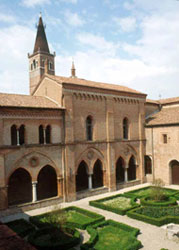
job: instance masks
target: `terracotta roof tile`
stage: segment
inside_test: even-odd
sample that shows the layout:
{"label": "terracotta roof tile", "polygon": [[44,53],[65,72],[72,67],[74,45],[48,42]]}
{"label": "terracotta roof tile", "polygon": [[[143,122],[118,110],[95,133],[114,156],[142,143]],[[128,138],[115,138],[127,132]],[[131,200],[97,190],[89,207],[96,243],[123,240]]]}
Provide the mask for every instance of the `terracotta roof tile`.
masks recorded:
{"label": "terracotta roof tile", "polygon": [[162,99],[158,101],[162,104],[167,104],[178,103],[179,101],[179,97],[174,97],[172,98]]}
{"label": "terracotta roof tile", "polygon": [[72,84],[77,85],[90,87],[94,88],[98,88],[102,89],[118,91],[123,92],[133,93],[136,94],[143,95],[145,96],[146,94],[140,92],[133,89],[129,88],[128,87],[115,84],[111,84],[99,82],[92,81],[78,78],[66,77],[58,76],[46,75],[47,77],[52,79],[61,84]]}
{"label": "terracotta roof tile", "polygon": [[22,95],[18,94],[14,94],[0,93],[0,106],[3,107],[19,107],[38,108],[53,108],[51,109],[58,108],[62,108],[55,102],[45,97],[39,96]]}
{"label": "terracotta roof tile", "polygon": [[173,107],[169,106],[171,107],[163,107],[159,112],[154,114],[148,118],[147,117],[146,125],[152,126],[159,125],[179,124],[179,106],[177,107]]}

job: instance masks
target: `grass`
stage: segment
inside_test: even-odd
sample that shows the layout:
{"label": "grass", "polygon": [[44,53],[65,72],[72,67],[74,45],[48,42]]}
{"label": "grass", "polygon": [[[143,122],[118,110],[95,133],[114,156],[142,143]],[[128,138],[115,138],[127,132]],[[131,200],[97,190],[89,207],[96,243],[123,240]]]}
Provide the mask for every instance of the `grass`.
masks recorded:
{"label": "grass", "polygon": [[[139,189],[132,191],[130,191],[123,194],[130,197],[142,198],[150,195],[153,189],[153,187],[151,186],[148,187]],[[171,196],[177,193],[177,190],[165,188],[161,188],[164,190],[165,195],[170,196]]]}
{"label": "grass", "polygon": [[107,250],[117,250],[115,249],[122,250],[136,250],[141,248],[142,247],[141,242],[136,239],[137,234],[138,235],[139,231],[138,229],[125,225],[126,224],[116,222],[112,220],[107,220],[109,221],[102,222],[96,225],[93,225],[91,228],[97,232],[97,240],[94,241],[94,244],[89,247],[86,244],[86,248],[81,248],[84,249]]}
{"label": "grass", "polygon": [[131,199],[130,198],[122,197],[118,197],[108,200],[102,202],[103,204],[114,208],[127,209],[131,208],[132,207],[131,203]]}

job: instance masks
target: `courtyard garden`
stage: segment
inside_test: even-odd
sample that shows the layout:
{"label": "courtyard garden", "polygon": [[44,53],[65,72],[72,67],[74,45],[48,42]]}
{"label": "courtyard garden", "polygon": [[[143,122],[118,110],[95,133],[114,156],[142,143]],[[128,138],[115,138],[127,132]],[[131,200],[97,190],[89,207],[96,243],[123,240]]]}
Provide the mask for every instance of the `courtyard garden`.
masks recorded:
{"label": "courtyard garden", "polygon": [[157,182],[152,186],[147,187],[128,192],[126,192],[122,195],[118,195],[112,196],[102,199],[91,201],[89,203],[90,205],[119,214],[128,216],[134,219],[140,220],[157,226],[161,226],[165,224],[172,223],[179,223],[179,206],[177,202],[179,199],[179,191],[172,189],[164,188],[162,183],[160,179],[155,181]]}
{"label": "courtyard garden", "polygon": [[[30,217],[30,220],[28,221],[22,219],[7,223],[7,225],[19,235],[27,240],[27,241],[38,249],[44,249],[42,250],[51,249],[55,250],[58,249],[75,249],[76,245],[80,246],[80,249],[91,249],[102,250],[109,249],[113,250],[117,249],[136,250],[142,248],[141,242],[136,238],[139,233],[138,229],[131,227],[127,225],[110,220],[106,221],[104,217],[96,213],[91,212],[77,207],[69,207],[67,208],[58,210],[48,213],[43,214],[36,216]],[[81,241],[79,229],[87,230],[89,235],[89,239],[86,243],[82,244]]]}

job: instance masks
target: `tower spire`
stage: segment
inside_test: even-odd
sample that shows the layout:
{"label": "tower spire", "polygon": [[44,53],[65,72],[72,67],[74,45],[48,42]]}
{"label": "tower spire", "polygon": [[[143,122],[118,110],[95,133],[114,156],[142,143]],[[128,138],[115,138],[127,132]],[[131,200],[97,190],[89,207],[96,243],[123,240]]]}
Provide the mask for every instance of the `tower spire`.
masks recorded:
{"label": "tower spire", "polygon": [[35,44],[34,48],[33,53],[39,52],[43,52],[50,53],[47,40],[45,32],[45,30],[42,19],[41,12],[40,12],[39,16],[39,20],[37,28],[37,33],[36,37]]}
{"label": "tower spire", "polygon": [[76,77],[76,68],[75,70],[74,60],[72,58],[72,64],[71,73],[71,77],[74,78]]}

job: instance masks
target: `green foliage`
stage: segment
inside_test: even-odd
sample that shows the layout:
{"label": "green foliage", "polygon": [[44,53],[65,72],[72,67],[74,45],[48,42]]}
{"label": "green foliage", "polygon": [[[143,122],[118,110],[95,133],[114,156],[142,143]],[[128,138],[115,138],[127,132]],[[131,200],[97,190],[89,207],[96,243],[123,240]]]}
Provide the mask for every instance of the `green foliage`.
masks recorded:
{"label": "green foliage", "polygon": [[32,217],[30,218],[31,222],[35,224],[38,228],[46,227],[52,224],[57,226],[58,225],[58,221],[62,221],[61,220],[60,216],[64,214],[65,213],[64,218],[65,216],[65,224],[68,225],[82,229],[84,229],[89,225],[91,225],[99,221],[103,221],[105,217],[98,214],[76,207],[68,207],[64,209],[62,209],[63,213],[61,213],[61,210],[58,210],[53,212],[47,213],[37,216]]}
{"label": "green foliage", "polygon": [[135,204],[135,198],[130,198],[130,201],[128,200],[129,198],[127,198],[123,195],[120,194],[120,195],[111,196],[106,198],[101,199],[92,201],[89,202],[90,205],[96,207],[109,211],[122,215],[126,214],[127,211],[131,209],[133,209],[139,206],[136,202]]}
{"label": "green foliage", "polygon": [[[92,226],[93,230],[93,231],[89,231],[89,228],[87,228],[91,236],[94,240],[93,243],[90,237],[91,244],[89,245],[88,246],[88,242],[80,247],[82,248],[80,249],[86,249],[84,250],[90,249],[94,249],[99,250],[104,249],[117,250],[115,249],[121,250],[125,249],[126,250],[136,250],[142,247],[141,242],[137,240],[135,236],[139,233],[139,229],[133,228],[124,224],[116,222],[112,220],[108,220],[97,224]],[[96,230],[97,234],[94,234],[94,229]]]}
{"label": "green foliage", "polygon": [[11,222],[6,223],[6,225],[19,235],[20,237],[24,237],[30,233],[30,232],[35,231],[35,229],[34,225],[33,225],[29,222],[23,219],[18,219],[20,220],[15,220]]}
{"label": "green foliage", "polygon": [[28,239],[29,243],[33,245],[38,249],[49,250],[68,249],[73,247],[80,243],[80,233],[75,229],[64,227],[62,232],[61,228],[57,227],[54,226],[54,227],[40,229],[33,233],[29,235]]}
{"label": "green foliage", "polygon": [[146,222],[157,226],[161,226],[165,224],[172,223],[179,223],[179,206],[174,206],[170,207],[141,207],[127,212],[127,215],[132,218]]}
{"label": "green foliage", "polygon": [[154,200],[152,199],[151,201],[151,197],[145,197],[140,200],[141,204],[141,205],[146,206],[158,206],[162,207],[165,206],[169,206],[176,205],[177,204],[176,199],[177,198],[171,197],[166,197],[165,200]]}
{"label": "green foliage", "polygon": [[153,186],[151,187],[151,191],[149,196],[151,200],[156,201],[161,201],[166,200],[166,194],[163,188],[165,184],[164,183],[161,179],[155,179],[153,182]]}

